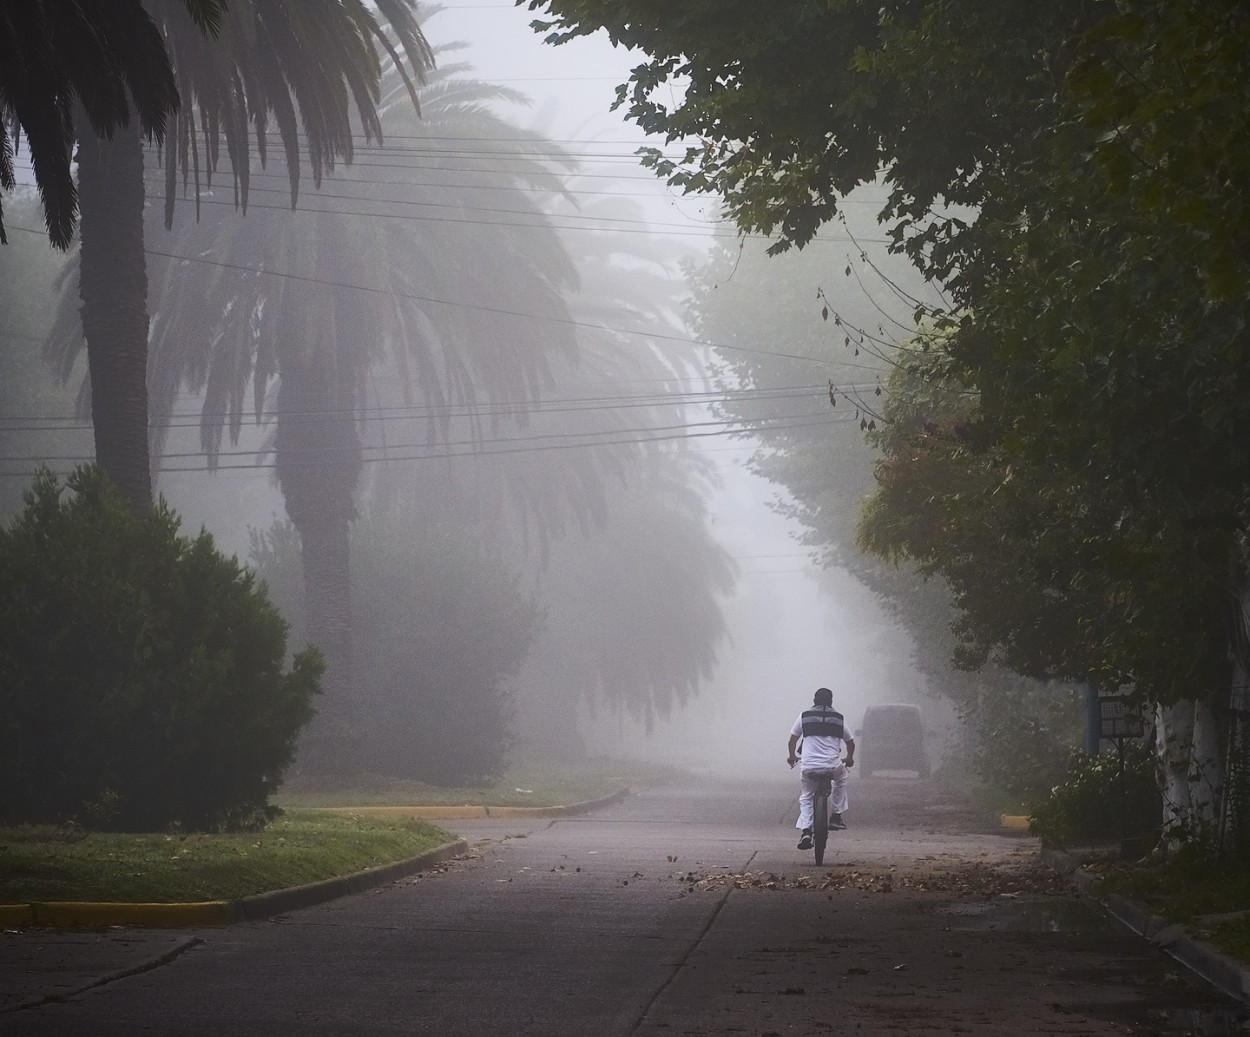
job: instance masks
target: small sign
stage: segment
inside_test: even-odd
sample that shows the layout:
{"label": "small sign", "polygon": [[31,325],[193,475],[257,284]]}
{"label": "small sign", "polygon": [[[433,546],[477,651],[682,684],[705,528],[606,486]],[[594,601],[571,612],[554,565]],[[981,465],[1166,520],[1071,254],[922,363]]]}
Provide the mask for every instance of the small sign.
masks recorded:
{"label": "small sign", "polygon": [[1100,737],[1104,739],[1117,740],[1143,737],[1145,729],[1145,721],[1140,705],[1130,704],[1126,696],[1099,696],[1100,718]]}

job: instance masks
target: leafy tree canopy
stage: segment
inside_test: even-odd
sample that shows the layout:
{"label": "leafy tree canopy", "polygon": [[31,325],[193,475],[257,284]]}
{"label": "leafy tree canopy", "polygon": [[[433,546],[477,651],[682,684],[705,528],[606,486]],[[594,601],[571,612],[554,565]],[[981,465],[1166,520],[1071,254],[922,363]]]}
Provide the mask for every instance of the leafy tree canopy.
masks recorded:
{"label": "leafy tree canopy", "polygon": [[[615,41],[647,54],[618,100],[644,129],[699,140],[678,163],[651,152],[646,161],[688,190],[719,191],[742,228],[777,233],[776,250],[807,242],[851,187],[884,174],[893,189],[881,216],[899,249],[947,290],[946,305],[927,309],[950,343],[929,375],[977,392],[955,452],[933,448],[924,477],[949,468],[912,509],[945,497],[966,522],[975,500],[989,526],[1012,501],[1032,514],[1016,540],[1042,578],[1060,580],[1055,560],[1065,545],[1075,564],[1064,585],[1087,587],[1082,644],[1103,640],[1098,670],[1148,684],[1160,699],[1203,694],[1226,661],[1217,632],[1241,573],[1250,462],[1244,450],[1247,304],[1250,269],[1247,148],[1250,21],[1241,4],[1134,0],[1031,5],[972,0],[771,4],[766,22],[746,3],[659,4],[657,0],[547,0],[551,18],[539,24],[555,43],[603,27]],[[903,542],[946,572],[956,559],[975,557],[953,542],[931,557],[935,536],[956,537],[969,529],[929,510],[939,529],[915,527]],[[675,103],[656,86],[690,84]],[[1003,644],[991,623],[974,640]]]}
{"label": "leafy tree canopy", "polygon": [[976,670],[989,659],[1033,678],[1087,681],[1108,689],[1133,681],[1150,698],[1172,698],[1180,688],[1218,686],[1224,665],[1219,583],[1225,573],[1186,564],[1190,543],[1175,522],[1145,530],[1125,519],[1120,498],[1091,492],[1081,469],[1012,463],[1002,447],[975,444],[980,397],[939,374],[945,350],[940,340],[924,349],[913,343],[890,376],[881,426],[869,436],[882,453],[876,467],[877,487],[865,504],[858,532],[861,546],[890,560],[914,559],[922,575],[944,577],[958,610],[956,662]]}
{"label": "leafy tree canopy", "polygon": [[780,235],[776,250],[804,244],[838,212],[839,197],[883,175],[896,187],[885,212],[906,224],[927,221],[934,201],[973,206],[984,203],[997,157],[1028,142],[1046,114],[1039,100],[1054,92],[1074,35],[1108,5],[1082,0],[1033,5],[985,0],[867,3],[862,0],[777,0],[763,18],[758,5],[742,0],[697,0],[676,6],[660,0],[530,0],[530,10],[546,10],[551,17],[532,23],[555,44],[605,28],[612,42],[644,53],[616,101],[641,128],[673,140],[695,141],[678,162],[651,150],[644,161],[684,190],[719,193],[742,229]]}

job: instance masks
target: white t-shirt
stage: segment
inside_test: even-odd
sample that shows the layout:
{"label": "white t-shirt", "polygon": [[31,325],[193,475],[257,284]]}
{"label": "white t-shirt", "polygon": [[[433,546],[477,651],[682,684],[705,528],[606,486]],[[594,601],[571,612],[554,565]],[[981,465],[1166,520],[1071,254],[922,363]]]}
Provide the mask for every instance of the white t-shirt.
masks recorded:
{"label": "white t-shirt", "polygon": [[829,707],[814,706],[798,716],[792,728],[791,735],[802,738],[800,771],[834,770],[841,765],[848,739],[853,741],[853,734],[841,714]]}

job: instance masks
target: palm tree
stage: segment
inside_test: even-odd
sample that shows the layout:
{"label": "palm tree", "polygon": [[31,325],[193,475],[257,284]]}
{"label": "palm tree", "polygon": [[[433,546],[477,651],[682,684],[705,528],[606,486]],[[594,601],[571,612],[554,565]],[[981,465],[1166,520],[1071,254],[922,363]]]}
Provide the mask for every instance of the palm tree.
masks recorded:
{"label": "palm tree", "polygon": [[[351,160],[354,150],[350,117],[354,106],[368,140],[380,137],[378,84],[383,70],[378,47],[388,54],[414,101],[415,91],[407,69],[420,76],[431,60],[410,0],[378,0],[377,9],[400,43],[390,42],[366,0],[232,0],[216,43],[204,40],[183,4],[170,0],[152,0],[151,9],[171,55],[175,79],[186,104],[180,109],[165,152],[166,224],[171,225],[178,174],[211,184],[224,142],[237,205],[245,206],[249,197],[253,135],[261,163],[267,158],[267,134],[271,117],[285,150],[290,201],[296,204],[301,176],[300,119],[310,168],[317,184],[339,157]],[[79,181],[82,203],[80,288],[82,329],[86,338],[97,459],[136,510],[148,508],[151,497],[147,386],[147,278],[143,248],[144,156],[137,127],[126,127],[109,141],[86,137],[81,124]]]}
{"label": "palm tree", "polygon": [[[293,215],[260,201],[277,172],[253,179],[254,210],[243,220],[206,192],[203,220],[182,226],[168,251],[187,260],[153,258],[152,411],[170,414],[184,388],[201,397],[201,445],[212,467],[238,438],[249,409],[276,430],[270,443],[289,514],[301,532],[307,630],[328,657],[324,719],[340,727],[355,726],[347,539],[362,471],[370,474],[364,494],[418,531],[441,522],[530,557],[539,569],[555,541],[593,534],[609,521],[610,501],[676,461],[634,439],[637,426],[678,424],[681,416],[661,398],[650,408],[547,407],[547,397],[611,393],[616,385],[668,385],[693,372],[693,356],[676,354],[671,342],[607,330],[631,324],[676,332],[661,285],[674,286],[671,247],[645,253],[636,235],[579,237],[568,246],[544,214],[556,204],[573,205],[565,174],[574,167],[551,144],[495,115],[488,105],[517,95],[465,77],[460,66],[442,65],[420,92],[422,119],[416,122],[399,78],[388,77],[381,107],[389,151],[327,178],[318,208]],[[615,441],[595,448],[490,455],[493,440],[517,436],[591,437]],[[686,648],[694,671],[667,655],[677,689],[705,663],[720,630],[713,616]],[[692,550],[690,574],[699,581],[720,579]],[[666,497],[677,524],[690,524],[690,509]],[[618,210],[583,211],[598,218],[630,216]],[[385,173],[410,153],[412,168]],[[444,450],[446,462],[411,459]],[[591,291],[574,294],[583,270]],[[322,210],[349,207],[354,216]]]}
{"label": "palm tree", "polygon": [[[519,727],[538,753],[578,754],[578,712],[602,706],[650,727],[687,700],[710,674],[728,629],[720,605],[735,579],[732,563],[709,530],[706,498],[716,480],[694,454],[666,440],[648,442],[647,428],[680,429],[687,417],[681,401],[702,372],[695,349],[681,346],[679,251],[671,241],[606,231],[560,235],[581,285],[568,304],[575,323],[576,349],[551,355],[550,382],[519,425],[498,407],[485,408],[503,427],[492,437],[472,439],[468,415],[457,416],[462,457],[415,463],[393,449],[394,460],[371,467],[367,495],[405,515],[417,528],[458,528],[498,552],[506,568],[521,570],[548,617],[518,677],[517,699]],[[635,223],[641,214],[620,199],[592,202],[601,183],[572,175],[542,204],[566,220]],[[386,395],[384,376],[375,390],[379,407],[402,402]]]}
{"label": "palm tree", "polygon": [[[596,459],[605,476],[598,485],[598,524],[570,529],[535,575],[535,592],[548,617],[517,680],[521,719],[533,752],[570,756],[583,752],[578,717],[602,709],[642,724],[648,732],[696,693],[713,672],[720,647],[728,636],[722,604],[737,576],[731,559],[711,533],[707,500],[717,483],[713,470],[685,443],[662,438],[648,442],[650,429],[680,430],[688,419],[687,393],[702,383],[703,367],[696,349],[680,344],[689,334],[680,319],[683,251],[671,239],[610,233],[568,235],[570,252],[584,286],[570,305],[579,323],[577,365],[557,370],[553,394],[592,400],[580,410],[540,412],[532,428],[558,437],[547,442],[562,443],[576,435],[615,443],[590,449],[538,451],[500,467],[507,491],[549,509],[562,475]],[[642,214],[617,196],[596,202],[591,181],[568,180],[569,192],[580,199],[575,216],[611,226],[613,221],[637,222]]]}
{"label": "palm tree", "polygon": [[[164,135],[167,118],[179,109],[180,98],[161,34],[140,0],[113,0],[106,4],[69,0],[27,0],[20,4],[7,4],[0,12],[0,192],[15,189],[14,148],[24,133],[51,243],[64,251],[71,244],[78,214],[78,198],[71,167],[76,131],[87,141],[130,127],[131,101],[138,121],[137,131],[159,141]],[[224,0],[183,0],[185,12],[203,32],[216,33]],[[7,242],[0,205],[0,243]],[[81,113],[76,130],[75,106]]]}
{"label": "palm tree", "polygon": [[647,733],[691,698],[714,671],[720,646],[729,636],[722,605],[735,586],[737,570],[729,554],[710,534],[707,496],[716,481],[706,462],[694,451],[670,445],[654,449],[629,486],[611,489],[611,519],[600,532],[569,539],[542,577],[547,623],[520,676],[529,706],[530,737],[541,752],[575,756],[581,750],[577,722],[579,709],[593,713],[601,707],[643,725]]}
{"label": "palm tree", "polygon": [[[70,463],[51,460],[82,452],[82,430],[60,421],[30,420],[36,415],[66,415],[74,410],[73,388],[64,385],[42,361],[34,345],[46,338],[52,317],[46,304],[48,284],[55,281],[69,258],[31,235],[0,248],[0,451],[0,522],[6,523],[19,512],[36,463],[46,464],[63,482],[74,466]],[[41,217],[42,205],[33,191],[20,191],[14,194],[9,212],[17,222],[28,226]]]}
{"label": "palm tree", "polygon": [[[357,726],[352,660],[349,536],[365,448],[377,460],[382,424],[364,413],[377,404],[380,381],[392,387],[386,405],[423,407],[433,418],[408,432],[424,442],[444,442],[462,433],[481,436],[502,409],[521,421],[550,379],[552,358],[571,355],[575,345],[563,293],[574,286],[576,275],[526,187],[559,190],[550,146],[492,113],[487,104],[510,93],[463,77],[454,65],[433,74],[419,96],[423,117],[417,122],[399,73],[389,72],[379,108],[388,137],[407,140],[406,149],[437,154],[437,138],[479,136],[507,156],[486,173],[488,202],[465,190],[450,210],[453,222],[427,223],[395,213],[395,206],[431,200],[430,191],[412,183],[379,184],[365,164],[326,177],[323,203],[294,215],[258,202],[245,220],[207,198],[203,220],[181,228],[172,251],[178,255],[228,257],[237,262],[192,280],[179,260],[162,265],[155,277],[152,384],[155,412],[170,413],[183,386],[202,395],[201,444],[213,467],[228,436],[237,443],[251,387],[256,418],[273,422],[272,452],[287,511],[301,538],[307,630],[328,659],[322,727],[350,731]],[[527,227],[471,230],[474,207],[493,204],[518,211]],[[352,747],[333,736],[328,748],[341,766]],[[334,213],[346,195],[355,214]],[[380,212],[375,219],[358,214],[364,205]]]}

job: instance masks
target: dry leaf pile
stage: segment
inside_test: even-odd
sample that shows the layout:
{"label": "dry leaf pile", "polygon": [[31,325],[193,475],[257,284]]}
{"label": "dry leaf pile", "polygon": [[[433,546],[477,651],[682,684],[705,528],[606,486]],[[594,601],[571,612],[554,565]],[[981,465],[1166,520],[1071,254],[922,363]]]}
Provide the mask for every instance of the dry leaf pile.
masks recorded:
{"label": "dry leaf pile", "polygon": [[994,867],[983,863],[967,862],[940,869],[903,870],[844,867],[813,874],[803,873],[788,876],[767,871],[735,873],[690,871],[675,876],[690,891],[719,891],[728,888],[772,891],[793,890],[852,890],[887,893],[896,891],[919,892],[938,892],[962,896],[1040,894],[1064,894],[1070,892],[1070,885],[1064,877],[1040,865],[1030,866]]}

